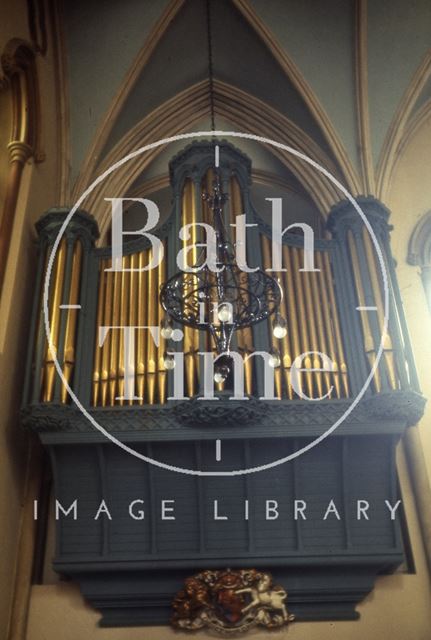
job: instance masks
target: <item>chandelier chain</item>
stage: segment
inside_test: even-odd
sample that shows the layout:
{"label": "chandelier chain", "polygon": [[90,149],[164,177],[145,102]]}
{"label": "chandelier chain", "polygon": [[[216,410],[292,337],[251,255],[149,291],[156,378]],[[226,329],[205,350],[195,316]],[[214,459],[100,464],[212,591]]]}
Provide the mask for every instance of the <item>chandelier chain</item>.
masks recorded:
{"label": "chandelier chain", "polygon": [[215,118],[214,95],[214,81],[213,58],[212,26],[211,11],[211,0],[207,0],[206,3],[207,31],[208,53],[208,74],[209,80],[210,102],[211,131],[215,131]]}

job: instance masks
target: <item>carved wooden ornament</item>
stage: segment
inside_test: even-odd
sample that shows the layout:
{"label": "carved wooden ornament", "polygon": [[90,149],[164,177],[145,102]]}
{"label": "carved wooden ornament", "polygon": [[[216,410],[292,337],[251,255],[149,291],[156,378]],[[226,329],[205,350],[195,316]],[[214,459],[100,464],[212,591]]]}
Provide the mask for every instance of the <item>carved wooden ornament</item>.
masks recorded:
{"label": "carved wooden ornament", "polygon": [[221,634],[243,633],[255,626],[260,626],[270,629],[279,628],[294,620],[294,616],[289,613],[286,606],[287,592],[280,586],[275,586],[271,575],[254,569],[234,570],[207,570],[186,579],[182,590],[178,592],[173,601],[174,614],[172,618],[172,625],[180,630],[194,631],[207,627]]}

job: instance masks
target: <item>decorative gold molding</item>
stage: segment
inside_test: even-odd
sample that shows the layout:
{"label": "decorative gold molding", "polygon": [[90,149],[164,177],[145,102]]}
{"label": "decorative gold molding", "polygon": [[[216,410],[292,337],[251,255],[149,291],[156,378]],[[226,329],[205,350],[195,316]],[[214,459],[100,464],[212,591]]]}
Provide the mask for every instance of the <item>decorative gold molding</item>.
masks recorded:
{"label": "decorative gold molding", "polygon": [[27,161],[33,154],[33,150],[31,146],[26,143],[22,141],[12,141],[8,143],[7,147],[9,154],[9,162],[12,163],[16,162],[22,165],[24,165]]}
{"label": "decorative gold molding", "polygon": [[363,193],[367,195],[371,195],[375,194],[375,180],[369,117],[368,82],[368,73],[367,12],[367,0],[356,0],[356,28],[355,69],[356,91],[356,100],[358,132],[360,147],[360,157],[362,173],[363,189]]}
{"label": "decorative gold molding", "polygon": [[1,56],[1,68],[3,75],[0,79],[0,86],[9,93],[12,106],[12,123],[10,141],[7,148],[10,162],[9,172],[6,181],[5,194],[0,219],[0,291],[2,286],[6,269],[8,254],[23,168],[28,159],[32,157],[37,161],[42,161],[44,157],[39,148],[40,132],[40,115],[37,74],[35,60],[36,55],[32,45],[21,39],[15,38],[8,42]]}
{"label": "decorative gold molding", "polygon": [[431,48],[423,58],[403,96],[388,130],[385,139],[380,155],[377,170],[377,197],[384,202],[387,196],[390,186],[396,160],[398,148],[406,126],[415,104],[422,90],[431,74]]}
{"label": "decorative gold molding", "polygon": [[6,45],[1,56],[1,68],[3,75],[0,79],[0,85],[10,91],[13,108],[13,119],[11,135],[11,141],[20,141],[29,145],[32,149],[32,154],[37,162],[44,159],[43,155],[40,150],[40,112],[37,75],[35,59],[37,54],[29,43],[19,38],[13,38]]}
{"label": "decorative gold molding", "polygon": [[309,85],[297,67],[293,62],[268,28],[259,17],[247,0],[232,0],[234,4],[260,37],[296,88],[305,102],[321,130],[331,149],[343,174],[348,189],[355,195],[361,193],[361,184],[346,152],[329,118]]}
{"label": "decorative gold molding", "polygon": [[107,141],[111,131],[128,97],[136,82],[163,35],[186,0],[170,0],[165,10],[150,32],[145,43],[129,69],[123,82],[114,97],[100,125],[97,130],[82,166],[80,172],[73,189],[72,200],[76,200],[77,194],[82,193],[88,180],[88,175],[93,175],[100,160],[100,156]]}

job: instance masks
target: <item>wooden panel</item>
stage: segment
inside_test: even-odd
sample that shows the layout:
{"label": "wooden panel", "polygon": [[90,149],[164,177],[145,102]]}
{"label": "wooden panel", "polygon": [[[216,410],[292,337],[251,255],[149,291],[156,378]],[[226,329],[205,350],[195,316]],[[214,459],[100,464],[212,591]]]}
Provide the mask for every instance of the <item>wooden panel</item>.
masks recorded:
{"label": "wooden panel", "polygon": [[[108,559],[143,560],[192,559],[229,558],[282,558],[318,554],[326,558],[327,554],[369,554],[378,549],[387,551],[400,549],[400,516],[391,522],[385,499],[395,505],[397,498],[393,438],[387,436],[361,437],[329,439],[299,458],[272,469],[248,476],[222,477],[200,477],[174,473],[145,463],[111,445],[100,445],[101,459],[85,445],[53,448],[55,495],[66,508],[76,498],[78,502],[78,521],[64,515],[59,522],[59,559],[76,555],[81,561],[103,555]],[[223,461],[215,462],[213,442],[175,442],[136,446],[139,450],[165,463],[193,468],[196,464],[196,446],[199,450],[200,463],[208,470],[242,468],[247,460],[252,464],[268,462],[280,455],[287,455],[307,444],[307,439],[284,439],[232,441],[223,450]],[[129,504],[134,499],[142,499],[145,518],[138,521],[129,516]],[[357,500],[369,500],[369,520],[357,519]],[[162,520],[162,500],[174,500],[165,506],[172,508],[175,520]],[[305,519],[294,517],[294,500],[305,501]],[[112,520],[102,513],[96,522],[94,518],[102,498],[106,500]],[[331,500],[341,519],[331,513],[324,519]],[[217,516],[229,519],[215,519],[214,500],[218,502]],[[245,500],[249,500],[248,521],[245,509]],[[268,518],[266,500],[270,501]],[[272,517],[275,508],[279,517]]]}

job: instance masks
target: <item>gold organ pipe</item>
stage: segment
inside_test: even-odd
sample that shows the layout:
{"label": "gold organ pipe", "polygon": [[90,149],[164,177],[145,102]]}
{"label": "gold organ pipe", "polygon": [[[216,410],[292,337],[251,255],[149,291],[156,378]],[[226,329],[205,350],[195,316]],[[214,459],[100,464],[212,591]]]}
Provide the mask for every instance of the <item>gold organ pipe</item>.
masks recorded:
{"label": "gold organ pipe", "polygon": [[[157,375],[158,391],[158,400],[160,404],[164,404],[166,401],[166,371],[164,367],[163,355],[166,347],[165,341],[160,335],[160,343],[158,349],[158,371]],[[158,285],[156,302],[158,319],[157,323],[159,328],[163,317],[163,310],[160,303],[159,295],[160,289],[166,279],[165,272],[165,260],[162,260],[157,270],[158,274]]]}
{"label": "gold organ pipe", "polygon": [[[196,393],[195,389],[196,375],[196,361],[199,344],[199,336],[197,331],[189,327],[184,327],[184,358],[187,395],[191,397]],[[182,224],[195,224],[197,221],[195,195],[195,186],[191,180],[187,179],[184,185],[182,203]],[[193,266],[197,260],[197,251],[195,246],[188,253],[189,259],[189,266]],[[196,226],[191,227],[191,244],[196,245],[197,240],[196,233]],[[183,248],[187,247],[187,241],[183,239]],[[190,278],[190,273],[185,275]]]}
{"label": "gold organ pipe", "polygon": [[281,367],[276,367],[278,368],[274,368],[274,383],[275,397],[281,399],[283,398],[282,377],[282,374]]}
{"label": "gold organ pipe", "polygon": [[[128,317],[128,326],[137,326],[137,305],[139,298],[136,296],[137,280],[140,274],[135,271],[138,267],[138,261],[139,259],[138,254],[135,253],[130,256],[130,269],[133,269],[129,274],[129,294]],[[128,364],[133,370],[135,374],[135,385],[136,387],[137,371],[137,362],[138,358],[137,353],[137,333],[141,330],[135,330],[135,356],[133,361],[131,358]],[[134,404],[134,400],[128,400],[129,405]],[[134,395],[137,395],[135,387],[134,391]]]}
{"label": "gold organ pipe", "polygon": [[[98,344],[98,333],[96,333],[95,342],[93,377],[93,405],[97,406],[99,402],[99,394],[101,382],[102,350]],[[101,260],[99,266],[99,282],[98,301],[97,312],[96,331],[98,332],[99,328],[103,323],[103,318],[106,289],[106,275],[104,271],[106,264],[104,260]]]}
{"label": "gold organ pipe", "polygon": [[[286,336],[282,340],[282,359],[284,380],[288,398],[293,399],[294,392],[290,382],[290,370],[292,363],[292,349],[291,345],[292,339],[288,332]],[[289,313],[286,306],[286,281],[285,277],[280,279],[284,292],[283,299],[281,303],[281,314],[286,320]],[[271,328],[271,335],[272,333],[272,326]],[[273,341],[274,344],[275,339]]]}
{"label": "gold organ pipe", "polygon": [[[244,371],[245,393],[250,395],[252,392],[252,361],[248,360],[244,362]],[[237,343],[238,349],[244,359],[250,352],[248,349],[243,332],[240,330],[236,332]],[[221,385],[220,388],[224,388]]]}
{"label": "gold organ pipe", "polygon": [[[293,268],[295,288],[295,294],[297,303],[299,332],[301,343],[301,352],[303,353],[311,351],[306,316],[303,287],[301,280],[300,263],[301,265],[300,256],[301,252],[296,247],[292,247],[291,251],[293,259]],[[308,396],[313,398],[313,380],[311,371],[306,371],[305,376]],[[312,368],[312,361],[310,356],[306,356],[303,360],[304,368],[307,370]]]}
{"label": "gold organ pipe", "polygon": [[[183,343],[184,359],[185,372],[186,390],[186,395],[191,396],[193,395],[193,372],[193,363],[190,362],[190,352],[189,354],[191,339],[191,329],[185,326],[183,331],[184,333]],[[192,216],[190,211],[191,199],[192,183],[190,179],[186,179],[183,187],[182,198],[182,225],[189,224],[192,222]],[[186,257],[184,256],[182,268],[184,269],[187,265]],[[182,249],[186,248],[186,241],[182,240]],[[188,290],[188,286],[184,291],[186,295]],[[184,278],[187,277],[185,273]]]}
{"label": "gold organ pipe", "polygon": [[[293,276],[294,267],[291,248],[285,244],[283,247],[283,259],[286,270],[283,275],[284,293],[284,310],[289,329],[288,334],[291,347],[291,364],[301,352],[299,338],[299,332],[297,312],[297,307],[295,298]],[[292,385],[290,383],[290,372],[286,384],[288,391],[288,398],[293,399],[294,393]],[[300,380],[302,374],[299,373]]]}
{"label": "gold organ pipe", "polygon": [[[318,335],[317,342],[319,351],[330,356],[328,353],[327,338],[325,331],[323,310],[328,304],[328,299],[325,297],[321,297],[317,280],[323,278],[323,274],[318,272],[309,272],[307,274],[310,285],[312,301],[312,307]],[[322,373],[325,384],[327,394],[331,388],[331,374],[328,370]],[[336,387],[336,394],[338,398],[340,397],[339,390]],[[316,264],[317,262],[317,255],[319,251],[315,252]],[[334,367],[337,367],[336,362]]]}
{"label": "gold organ pipe", "polygon": [[[268,321],[269,336],[272,348],[279,350],[281,354],[282,362],[282,367],[277,368],[274,371],[275,394],[277,398],[283,398],[282,377],[282,373],[281,368],[285,368],[284,359],[284,355],[286,351],[287,336],[282,340],[282,344],[280,349],[280,341],[276,339],[274,335],[273,336],[272,325],[273,317],[271,316]],[[261,233],[261,235],[263,269],[271,267],[270,248],[270,241],[268,237]]]}
{"label": "gold organ pipe", "polygon": [[[326,273],[327,267],[324,263],[321,250],[315,253],[316,265],[320,271],[313,280],[315,288],[315,298],[318,302],[318,312],[321,316],[320,320],[323,334],[326,338],[326,342],[322,336],[322,344],[326,345],[323,350],[330,358],[334,365],[334,369],[332,373],[332,378],[335,389],[336,398],[341,398],[340,365],[341,354],[336,349],[334,337],[334,331],[331,321],[331,308],[332,314],[336,315],[336,307],[331,307],[331,300],[326,281]],[[327,375],[331,379],[330,374],[325,374],[325,380],[328,381]]]}
{"label": "gold organ pipe", "polygon": [[[52,305],[50,311],[50,337],[56,357],[58,350],[58,344],[60,324],[60,317],[61,311],[59,307],[62,301],[66,255],[67,248],[65,239],[63,238],[60,244],[56,261],[56,265],[52,288],[53,292],[52,299]],[[45,378],[43,390],[43,402],[49,402],[53,400],[55,377],[55,373],[54,356],[51,352],[49,345],[47,343],[45,362]]]}
{"label": "gold organ pipe", "polygon": [[[290,369],[292,362],[292,348],[290,343],[292,338],[288,331],[286,335],[281,341],[282,347],[282,361],[284,369]],[[280,306],[280,311],[283,318],[287,319],[290,311],[287,307],[286,276],[285,278],[280,278],[280,286],[282,287],[283,293],[282,300]],[[274,338],[273,342],[273,346],[277,347],[277,342],[280,343],[280,341]],[[267,238],[268,245],[269,249],[269,240]],[[270,334],[273,335],[272,329]],[[273,319],[271,316],[271,324]],[[286,381],[287,386],[291,386],[287,383]],[[264,260],[264,261],[266,265],[266,260]]]}
{"label": "gold organ pipe", "polygon": [[[347,234],[355,283],[357,292],[359,306],[366,306],[364,289],[361,277],[358,257],[353,233],[349,230]],[[366,312],[361,312],[360,315],[363,329],[365,350],[370,363],[370,366],[373,367],[376,360],[375,347],[368,316]],[[378,367],[375,372],[373,380],[376,392],[380,392],[381,388],[381,379]]]}
{"label": "gold organ pipe", "polygon": [[[147,346],[147,403],[151,405],[155,403],[156,387],[157,357],[157,348],[149,331],[146,332]],[[148,290],[146,302],[147,310],[147,316],[146,320],[149,326],[155,326],[157,323],[157,299],[158,295],[157,286],[157,269],[152,269],[148,272],[147,280],[148,286]],[[150,261],[152,258],[153,250],[151,249],[148,254]]]}
{"label": "gold organ pipe", "polygon": [[[282,251],[286,271],[279,275],[284,292],[279,312],[287,319],[289,331],[280,342],[270,333],[272,347],[281,350],[282,368],[275,370],[275,388],[277,397],[294,398],[294,392],[290,382],[290,370],[293,360],[302,353],[308,351],[321,351],[328,354],[335,365],[334,373],[307,371],[303,374],[308,396],[313,397],[313,390],[322,395],[330,389],[332,380],[336,398],[349,395],[347,371],[335,299],[329,255],[327,251],[316,251],[316,263],[319,273],[301,272],[303,249],[284,245]],[[110,264],[110,260],[102,260],[100,266],[100,282],[97,311],[97,325],[131,326],[160,325],[163,313],[158,296],[160,285],[165,281],[166,267],[164,261],[159,267],[148,272],[125,272],[124,268],[141,269],[151,260],[151,252],[147,250],[123,258],[123,272],[104,272]],[[118,330],[110,330],[101,348],[95,346],[93,380],[93,405],[116,405],[115,396],[124,394],[125,372],[123,334]],[[143,399],[138,402],[150,404],[166,402],[166,373],[163,363],[165,342],[161,337],[160,346],[156,346],[150,334],[140,330],[135,333],[135,364],[136,394]],[[54,345],[58,348],[59,318],[59,306],[62,294],[66,256],[66,246],[64,241],[57,255],[51,310],[51,334]],[[199,348],[199,333],[185,326],[184,337],[186,391],[189,396],[196,394],[196,378],[198,374],[197,355]],[[75,357],[74,346],[77,322],[76,311],[70,310],[67,319],[65,338],[65,357],[64,370],[67,381],[71,379]],[[197,219],[195,184],[188,179],[184,186],[182,202],[182,224],[195,223]],[[82,246],[79,241],[74,248],[69,304],[77,304],[79,296],[79,275],[82,258]],[[379,322],[382,322],[381,294],[374,255],[369,238],[364,241],[375,299],[379,309]],[[365,300],[354,236],[348,235],[359,305],[365,305]],[[230,220],[236,214],[242,212],[242,198],[237,178],[230,178]],[[47,401],[53,397],[55,370],[47,354],[42,398]],[[236,333],[238,348],[245,356],[253,352],[253,331],[249,328]],[[361,314],[368,358],[372,365],[375,360],[375,352],[368,318]],[[247,394],[253,393],[253,360],[245,362],[245,390]],[[261,233],[263,268],[270,267],[270,239]],[[197,229],[191,228],[191,241],[195,248],[188,252],[190,265],[197,261]],[[305,369],[321,368],[320,359],[306,357],[303,364]],[[210,191],[212,183],[212,171],[208,171],[201,188]],[[208,223],[209,210],[206,201],[203,205],[203,219]],[[395,371],[388,365],[392,387],[396,386]],[[215,349],[214,341],[207,332],[207,349]],[[62,386],[61,399],[64,403],[67,398],[66,390]],[[380,389],[380,379],[377,371],[376,390]],[[391,351],[386,362],[394,359]]]}
{"label": "gold organ pipe", "polygon": [[[44,396],[45,382],[46,352],[47,344],[45,339],[40,362],[35,362],[36,366],[40,366],[39,391],[39,398],[42,400]],[[45,331],[43,313],[42,309],[43,305],[43,288],[41,288],[39,302],[40,315],[39,313],[38,336],[41,332],[45,336]],[[44,274],[46,274],[49,260],[49,248],[45,247]],[[49,317],[51,317],[52,311],[52,296],[48,302]],[[56,263],[54,262],[52,273],[54,278],[56,267]]]}
{"label": "gold organ pipe", "polygon": [[[104,269],[110,265],[106,260],[101,261],[100,274],[100,284],[97,315],[97,324],[121,326],[156,326],[160,323],[163,311],[158,301],[157,288],[165,279],[164,267],[147,272],[139,271],[125,271],[125,269],[142,269],[151,259],[150,251],[146,250],[129,256],[123,256],[122,272],[105,272]],[[123,405],[125,401],[115,401],[116,396],[125,395],[125,369],[124,336],[121,331],[113,329],[109,332],[101,349],[96,344],[94,361],[93,388],[93,404],[105,406]],[[154,404],[158,398],[159,402],[165,402],[166,390],[165,372],[163,366],[164,342],[157,348],[150,333],[138,329],[135,333],[135,362],[130,364],[134,366],[136,384],[135,393],[140,399],[138,404]],[[134,400],[129,400],[127,404],[134,404]]]}
{"label": "gold organ pipe", "polygon": [[[114,407],[117,387],[119,363],[118,361],[119,351],[119,343],[124,339],[121,331],[117,329],[111,329],[109,333],[111,334],[110,347],[109,367],[108,386],[108,401],[110,406]],[[110,325],[118,327],[121,323],[120,321],[121,305],[121,287],[123,271],[115,271],[113,281],[113,301]]]}
{"label": "gold organ pipe", "polygon": [[[140,399],[139,404],[144,404],[146,396],[145,382],[146,374],[146,337],[143,330],[138,330],[136,338],[137,340],[136,348],[137,354],[137,368],[136,373],[137,395]],[[147,272],[139,271],[136,284],[137,290],[137,298],[136,302],[137,312],[137,322],[138,326],[147,326],[145,303],[148,297],[148,277]],[[148,251],[141,251],[138,255],[138,268],[141,270],[145,265],[145,258]]]}
{"label": "gold organ pipe", "polygon": [[[128,326],[128,321],[129,311],[128,307],[129,303],[129,279],[130,273],[126,269],[130,268],[130,255],[124,255],[122,261],[122,267],[120,285],[120,326]],[[124,334],[122,330],[119,330],[119,334],[116,381],[117,385],[117,397],[124,397],[125,377],[125,367]],[[124,400],[118,400],[114,402],[124,406]]]}
{"label": "gold organ pipe", "polygon": [[336,343],[338,360],[339,362],[339,370],[341,373],[345,397],[349,397],[349,391],[346,360],[344,353],[344,349],[337,310],[331,266],[328,252],[322,252],[321,257],[322,255],[323,265],[318,251],[318,266],[322,265],[323,272],[326,280],[326,290],[329,297],[329,310],[326,306],[327,311],[331,310],[329,323],[328,327],[332,327],[329,329],[331,337],[334,333]]}
{"label": "gold organ pipe", "polygon": [[[107,406],[108,402],[109,366],[110,368],[110,350],[113,331],[110,330],[105,339],[102,348],[102,368],[100,378],[101,379],[100,388],[101,393],[100,398],[100,402],[101,406]],[[104,317],[103,325],[108,326],[112,324],[111,319],[113,304],[113,294],[114,272],[110,271],[106,271],[104,276],[105,282]],[[106,260],[105,266],[107,269],[110,263]]]}
{"label": "gold organ pipe", "polygon": [[[66,380],[70,385],[75,359],[75,346],[77,319],[78,309],[69,309],[67,312],[67,318],[65,335],[64,358],[63,373]],[[82,255],[82,244],[78,239],[75,244],[73,252],[72,269],[69,299],[69,305],[76,305],[79,303],[80,283]],[[61,402],[66,403],[68,394],[65,385],[61,385]]]}
{"label": "gold organ pipe", "polygon": [[[230,223],[235,223],[236,216],[243,213],[243,206],[242,195],[239,183],[236,176],[232,176],[230,182],[229,219]],[[243,356],[248,355],[254,351],[253,335],[252,328],[248,327],[236,332],[238,346],[243,352]],[[253,359],[247,359],[244,364],[245,392],[250,396],[253,392]]]}
{"label": "gold organ pipe", "polygon": [[[365,251],[367,259],[374,298],[377,309],[377,314],[381,333],[384,325],[384,312],[381,285],[379,275],[379,269],[375,253],[373,249],[371,239],[368,231],[364,226],[363,231],[363,236]],[[392,389],[396,389],[398,387],[395,361],[391,336],[387,332],[383,340],[384,349],[384,356],[390,384]]]}
{"label": "gold organ pipe", "polygon": [[[306,323],[308,326],[311,348],[312,352],[322,351],[318,344],[316,326],[316,302],[313,298],[312,287],[310,278],[311,274],[308,272],[303,272],[304,292],[306,315]],[[321,371],[314,371],[313,374],[314,379],[317,389],[318,397],[322,397],[323,393],[323,376]],[[312,358],[312,365],[313,369],[321,369],[322,367],[319,356],[315,355]],[[301,259],[303,259],[303,252],[301,249]]]}

